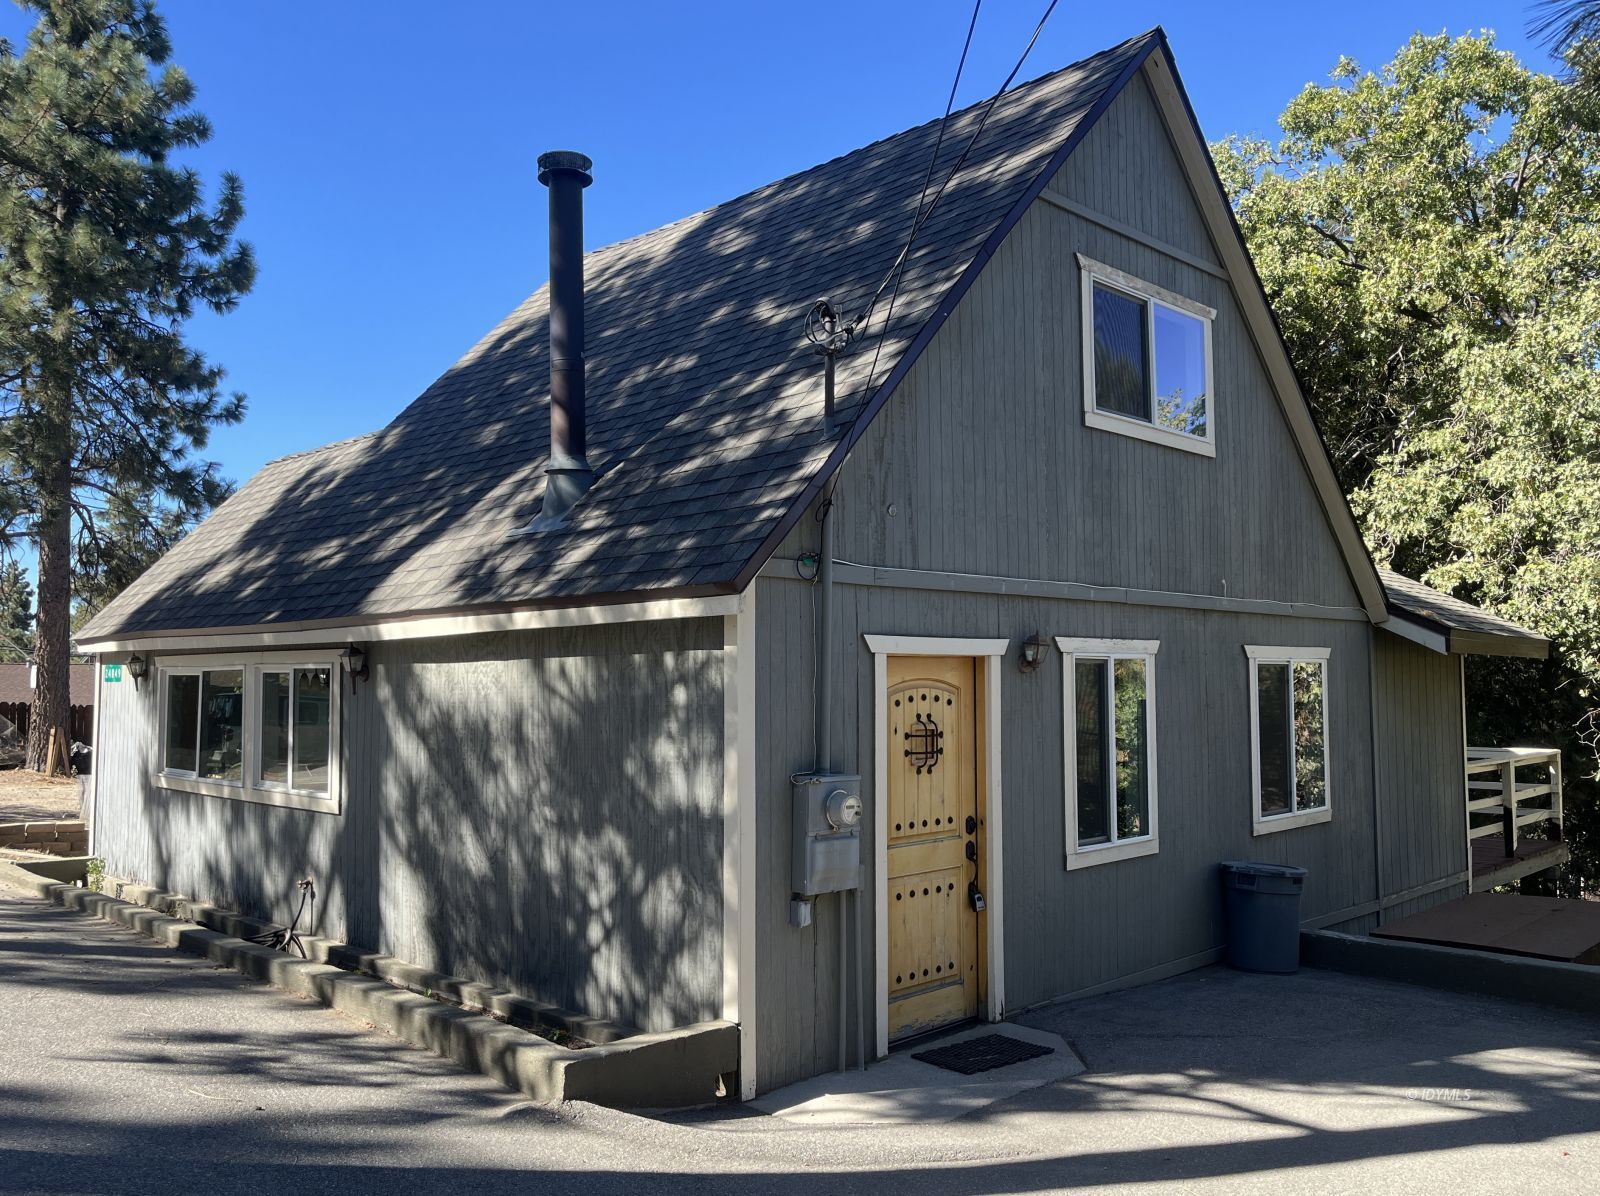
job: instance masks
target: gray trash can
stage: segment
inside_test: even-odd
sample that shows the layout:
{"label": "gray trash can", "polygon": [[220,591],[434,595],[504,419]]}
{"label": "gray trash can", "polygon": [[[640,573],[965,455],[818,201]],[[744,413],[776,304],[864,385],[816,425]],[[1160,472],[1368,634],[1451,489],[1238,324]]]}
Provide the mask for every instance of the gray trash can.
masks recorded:
{"label": "gray trash can", "polygon": [[1299,904],[1307,870],[1295,866],[1241,861],[1228,861],[1221,864],[1225,901],[1227,962],[1236,969],[1265,973],[1293,973],[1299,969]]}

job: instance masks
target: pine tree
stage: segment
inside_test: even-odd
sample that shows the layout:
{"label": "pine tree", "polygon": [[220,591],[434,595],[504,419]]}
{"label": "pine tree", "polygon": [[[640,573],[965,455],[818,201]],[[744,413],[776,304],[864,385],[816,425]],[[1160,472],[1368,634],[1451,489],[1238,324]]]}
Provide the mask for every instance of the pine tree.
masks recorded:
{"label": "pine tree", "polygon": [[110,555],[107,524],[133,518],[146,536],[169,537],[226,495],[215,464],[194,458],[213,425],[241,419],[244,396],[222,392],[223,371],[184,342],[183,326],[199,304],[227,313],[253,285],[256,264],[250,247],[234,237],[244,209],[240,181],[225,173],[214,204],[208,207],[199,175],[170,161],[174,153],[209,140],[210,123],[191,107],[195,88],[181,69],[167,64],[171,49],[165,26],[149,0],[22,0],[40,16],[21,55],[0,42],[0,517],[5,535],[31,538],[38,557],[37,680],[27,753],[28,767],[43,769],[55,728],[66,729],[69,711],[68,664],[75,544],[82,564],[92,568]]}
{"label": "pine tree", "polygon": [[13,560],[0,567],[0,659],[9,662],[25,662],[31,658],[34,615],[34,594],[31,580],[19,562]]}

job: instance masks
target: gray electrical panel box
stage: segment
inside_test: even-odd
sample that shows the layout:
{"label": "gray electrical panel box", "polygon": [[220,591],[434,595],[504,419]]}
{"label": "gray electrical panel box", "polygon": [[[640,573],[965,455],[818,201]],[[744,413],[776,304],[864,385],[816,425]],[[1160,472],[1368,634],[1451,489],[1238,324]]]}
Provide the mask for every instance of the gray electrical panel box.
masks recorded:
{"label": "gray electrical panel box", "polygon": [[794,894],[805,897],[860,888],[861,880],[861,823],[863,810],[859,775],[812,773],[792,777],[793,825],[792,885]]}

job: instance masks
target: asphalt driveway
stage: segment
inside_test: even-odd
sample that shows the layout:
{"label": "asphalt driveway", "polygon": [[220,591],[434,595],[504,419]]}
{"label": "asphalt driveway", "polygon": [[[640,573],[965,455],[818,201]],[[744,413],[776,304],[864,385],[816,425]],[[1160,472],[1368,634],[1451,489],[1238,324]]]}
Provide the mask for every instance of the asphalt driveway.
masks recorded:
{"label": "asphalt driveway", "polygon": [[542,1107],[318,1006],[274,991],[110,925],[0,891],[0,1193],[423,1193],[578,1192],[1031,1193],[1083,1188],[1207,1192],[1535,1192],[1600,1190],[1600,1020],[1315,971],[1276,979],[1209,969],[1157,985],[1036,1012],[1020,1020],[1064,1035],[1089,1065],[1087,1074],[1036,1089],[954,1123],[892,1130],[791,1127],[735,1108],[654,1120],[579,1104]]}

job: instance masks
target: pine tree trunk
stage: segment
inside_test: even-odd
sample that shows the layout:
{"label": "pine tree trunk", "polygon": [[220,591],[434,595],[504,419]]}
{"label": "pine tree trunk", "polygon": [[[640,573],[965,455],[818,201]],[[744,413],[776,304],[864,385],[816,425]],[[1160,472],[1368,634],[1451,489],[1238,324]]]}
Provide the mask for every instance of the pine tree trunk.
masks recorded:
{"label": "pine tree trunk", "polygon": [[[69,743],[70,694],[71,584],[71,476],[69,464],[64,459],[42,480],[37,535],[38,565],[38,607],[35,645],[36,679],[31,704],[25,767],[44,772],[49,760],[51,739],[59,729],[61,744]],[[58,758],[57,767],[64,770],[69,762]]]}

